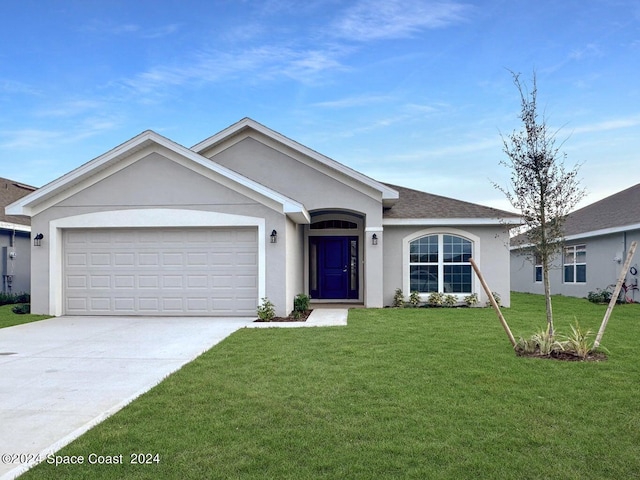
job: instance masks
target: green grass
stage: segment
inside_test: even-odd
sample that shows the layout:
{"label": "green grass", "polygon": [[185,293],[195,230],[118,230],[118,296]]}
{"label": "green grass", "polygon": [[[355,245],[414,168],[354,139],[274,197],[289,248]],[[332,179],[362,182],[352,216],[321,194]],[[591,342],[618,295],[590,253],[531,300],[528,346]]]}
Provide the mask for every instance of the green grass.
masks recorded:
{"label": "green grass", "polygon": [[51,317],[46,315],[24,314],[17,314],[13,313],[12,308],[16,305],[11,304],[7,305],[0,306],[0,328],[3,328],[41,320],[44,319]]}
{"label": "green grass", "polygon": [[[170,478],[193,479],[366,479],[377,478],[456,479],[484,478],[545,479],[639,478],[640,474],[640,395],[640,326],[638,305],[616,306],[602,343],[610,350],[607,362],[572,362],[516,357],[492,309],[411,309],[351,310],[347,327],[296,329],[245,329],[237,332],[112,417],[63,449],[57,455],[123,454],[124,465],[38,466],[23,477],[27,479],[143,479]],[[544,301],[542,296],[514,294],[512,308],[503,310],[515,336],[529,335],[544,324]],[[580,299],[555,297],[556,329],[567,333],[575,315],[583,328],[597,331],[606,308]],[[159,454],[160,464],[131,466],[128,455],[138,452]]]}

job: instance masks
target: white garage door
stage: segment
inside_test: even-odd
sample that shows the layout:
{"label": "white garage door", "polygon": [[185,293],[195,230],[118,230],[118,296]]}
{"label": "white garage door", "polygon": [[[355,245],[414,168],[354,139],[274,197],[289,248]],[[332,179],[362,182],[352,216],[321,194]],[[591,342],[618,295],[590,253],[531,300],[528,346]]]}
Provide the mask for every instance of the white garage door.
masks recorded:
{"label": "white garage door", "polygon": [[63,276],[65,313],[69,315],[128,315],[255,316],[258,302],[258,253],[256,228],[146,228],[142,229],[69,229],[63,233]]}

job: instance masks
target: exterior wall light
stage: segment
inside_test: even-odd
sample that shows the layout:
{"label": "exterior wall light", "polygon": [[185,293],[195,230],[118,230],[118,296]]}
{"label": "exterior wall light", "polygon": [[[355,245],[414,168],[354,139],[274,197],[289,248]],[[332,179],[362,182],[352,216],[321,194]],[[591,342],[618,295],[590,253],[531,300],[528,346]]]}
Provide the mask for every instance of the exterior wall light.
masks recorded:
{"label": "exterior wall light", "polygon": [[44,237],[45,236],[41,233],[38,233],[34,238],[34,246],[41,246],[41,242]]}
{"label": "exterior wall light", "polygon": [[270,243],[277,243],[277,232],[275,229],[271,231],[270,238]]}
{"label": "exterior wall light", "polygon": [[377,234],[374,233],[371,238],[372,244],[373,245],[377,245],[378,243],[378,239]]}

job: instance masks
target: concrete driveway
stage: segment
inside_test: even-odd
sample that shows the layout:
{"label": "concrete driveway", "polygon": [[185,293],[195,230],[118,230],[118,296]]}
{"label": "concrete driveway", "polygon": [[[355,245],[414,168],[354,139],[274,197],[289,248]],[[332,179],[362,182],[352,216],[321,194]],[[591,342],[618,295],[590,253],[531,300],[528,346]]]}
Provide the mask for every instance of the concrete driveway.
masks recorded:
{"label": "concrete driveway", "polygon": [[28,463],[39,455],[42,460],[118,410],[196,357],[237,330],[251,323],[252,318],[60,317],[0,330],[0,480],[14,478],[26,469]]}

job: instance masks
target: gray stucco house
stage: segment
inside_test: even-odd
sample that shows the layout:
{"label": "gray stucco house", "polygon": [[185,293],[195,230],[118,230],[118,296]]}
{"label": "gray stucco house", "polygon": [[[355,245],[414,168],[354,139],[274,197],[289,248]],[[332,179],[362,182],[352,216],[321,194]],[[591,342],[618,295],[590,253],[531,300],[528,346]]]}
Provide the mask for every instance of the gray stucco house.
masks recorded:
{"label": "gray stucco house", "polygon": [[30,239],[30,219],[25,216],[6,215],[4,207],[34,191],[35,187],[27,185],[5,178],[0,178],[0,262],[2,273],[2,282],[0,292],[5,293],[28,293],[30,289],[30,256],[31,252]]}
{"label": "gray stucco house", "polygon": [[[562,254],[556,257],[549,277],[552,293],[585,298],[589,292],[616,283],[631,242],[635,240],[640,242],[640,183],[571,213],[567,218],[565,226],[565,243]],[[530,249],[526,243],[526,237],[521,236],[512,239],[511,254],[511,284],[514,291],[537,293],[543,293],[542,268],[531,256]],[[633,260],[625,282],[629,285],[638,284],[639,251]],[[635,301],[640,300],[635,292]]]}
{"label": "gray stucco house", "polygon": [[504,221],[518,222],[513,213],[378,182],[247,118],[188,149],[152,131],[144,132],[8,206],[7,213],[30,216],[33,234],[42,234],[41,246],[32,246],[32,312],[59,315],[169,315],[254,316],[261,298],[267,297],[275,304],[277,316],[290,313],[296,293],[310,293],[314,302],[338,302],[380,307],[391,304],[395,289],[420,290],[426,297],[431,290],[447,291],[461,298],[473,292],[485,298],[467,260],[473,255],[490,284],[508,307],[510,288],[508,234]]}

